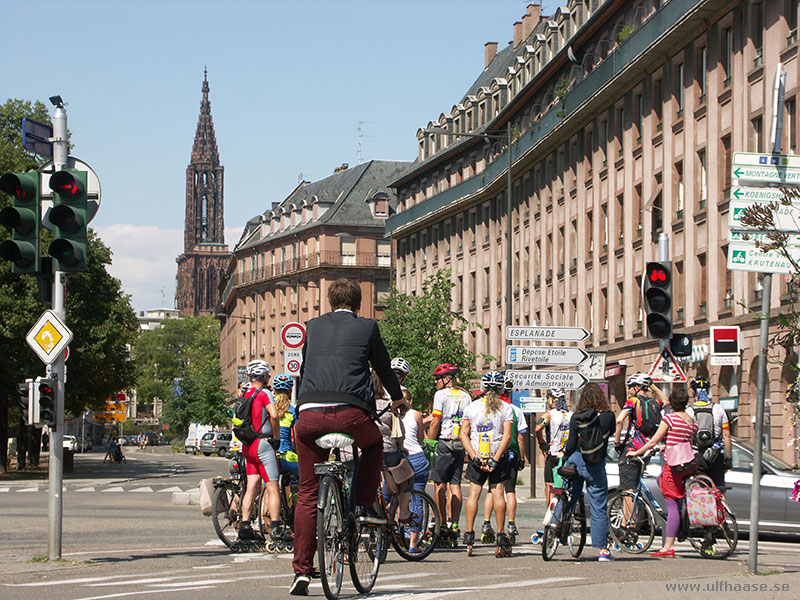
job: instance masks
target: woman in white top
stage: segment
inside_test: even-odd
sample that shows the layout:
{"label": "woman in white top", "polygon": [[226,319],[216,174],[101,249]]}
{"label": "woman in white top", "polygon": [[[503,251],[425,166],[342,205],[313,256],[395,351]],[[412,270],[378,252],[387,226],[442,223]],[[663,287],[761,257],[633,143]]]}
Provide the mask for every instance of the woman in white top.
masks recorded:
{"label": "woman in white top", "polygon": [[[409,409],[403,418],[403,423],[405,430],[404,448],[407,453],[407,457],[414,471],[413,484],[413,489],[424,491],[429,477],[429,463],[422,447],[424,436],[424,427],[421,413],[414,409]],[[421,527],[415,526],[413,522],[410,526],[409,553],[417,552],[416,545]],[[418,496],[412,496],[409,508],[412,515],[421,515],[423,510],[422,503]],[[404,389],[403,393],[408,405],[412,406],[412,400],[409,391]]]}

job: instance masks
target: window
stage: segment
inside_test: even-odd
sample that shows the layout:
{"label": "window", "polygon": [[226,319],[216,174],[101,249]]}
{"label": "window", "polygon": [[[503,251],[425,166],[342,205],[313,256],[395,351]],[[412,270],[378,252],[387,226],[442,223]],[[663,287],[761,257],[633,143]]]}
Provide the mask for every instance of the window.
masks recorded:
{"label": "window", "polygon": [[624,144],[625,118],[625,111],[624,107],[620,107],[617,112],[617,135],[619,146],[619,156],[622,156],[623,152]]}
{"label": "window", "polygon": [[470,241],[470,246],[473,250],[476,246],[476,222],[477,218],[476,215],[476,211],[472,210],[469,214]]}
{"label": "window", "polygon": [[707,88],[708,52],[708,48],[705,46],[699,50],[698,63],[699,93],[700,91],[699,103],[702,104],[706,103]]}
{"label": "window", "polygon": [[684,75],[685,69],[684,64],[679,64],[677,68],[675,87],[675,94],[677,101],[677,118],[679,119],[683,117],[684,105]]}
{"label": "window", "polygon": [[622,246],[624,235],[624,226],[626,217],[624,203],[624,194],[619,194],[616,199],[616,217],[617,227],[616,227],[619,240],[619,246]]}
{"label": "window", "polygon": [[604,120],[601,125],[601,129],[602,137],[600,141],[601,145],[601,152],[603,167],[607,166],[607,147],[609,139],[609,125],[608,120]]}
{"label": "window", "polygon": [[683,161],[679,161],[675,163],[675,178],[674,182],[675,188],[675,201],[676,219],[679,220],[683,219],[684,215],[685,190],[683,174]]}
{"label": "window", "polygon": [[632,215],[633,219],[634,239],[639,240],[642,235],[642,184],[634,186],[633,207],[633,213]]}
{"label": "window", "polygon": [[658,234],[663,230],[663,197],[661,192],[659,192],[653,202],[652,211],[652,220],[653,224],[652,229],[652,236],[653,242],[658,242]]}
{"label": "window", "polygon": [[674,319],[676,323],[682,323],[684,320],[684,308],[685,304],[684,287],[683,264],[682,260],[674,263],[673,276],[673,296],[675,308]]}
{"label": "window", "polygon": [[785,101],[785,107],[786,113],[783,126],[784,128],[786,139],[785,149],[788,154],[796,154],[798,149],[797,139],[798,135],[797,110],[796,96]]}
{"label": "window", "polygon": [[754,48],[753,68],[760,67],[763,63],[763,49],[764,27],[764,2],[759,2],[752,5],[751,10],[751,17],[750,21],[751,29],[751,38]]}
{"label": "window", "polygon": [[733,31],[731,27],[729,27],[724,30],[723,45],[723,55],[722,60],[724,77],[723,88],[728,89],[731,84],[733,72]]}
{"label": "window", "polygon": [[707,171],[706,150],[701,150],[697,152],[698,163],[699,195],[698,209],[702,210],[706,208],[708,196],[707,175]]}
{"label": "window", "polygon": [[390,266],[391,245],[388,240],[377,240],[377,262],[378,266],[383,266],[387,267]]}
{"label": "window", "polygon": [[588,160],[588,169],[587,169],[589,176],[592,172],[593,168],[594,137],[594,133],[593,130],[589,130],[587,134],[586,141],[586,156]]}
{"label": "window", "polygon": [[699,278],[700,288],[697,292],[697,297],[699,298],[698,313],[699,316],[704,316],[708,313],[707,304],[707,289],[708,285],[707,278],[706,254],[704,253],[697,256],[698,260],[697,267],[699,271]]}
{"label": "window", "polygon": [[722,151],[724,158],[723,187],[723,191],[728,191],[731,187],[732,154],[731,139],[730,135],[726,135],[721,138],[722,147]]}
{"label": "window", "polygon": [[763,120],[760,116],[751,120],[749,152],[760,152],[765,151],[763,133]]}
{"label": "window", "polygon": [[642,123],[644,107],[643,102],[643,95],[638,93],[635,97],[635,112],[634,116],[635,120],[635,124],[636,146],[641,145],[642,141]]}
{"label": "window", "polygon": [[608,213],[608,205],[604,203],[601,207],[601,220],[600,224],[603,247],[603,252],[604,254],[607,250],[609,234]]}
{"label": "window", "polygon": [[489,292],[490,288],[490,271],[489,267],[484,267],[483,272],[482,287],[483,301],[483,305],[486,306],[489,304],[490,300]]}
{"label": "window", "polygon": [[454,233],[456,237],[456,248],[457,254],[461,254],[463,251],[463,238],[464,234],[463,227],[463,217],[459,216],[456,220],[455,232]]}
{"label": "window", "polygon": [[786,16],[789,33],[787,37],[787,45],[794,44],[798,38],[798,5],[797,0],[785,0],[785,8],[784,12]]}
{"label": "window", "polygon": [[656,122],[656,131],[660,131],[662,127],[662,116],[663,94],[663,79],[658,79],[654,81],[653,88],[653,110],[655,114]]}
{"label": "window", "polygon": [[458,311],[463,310],[463,276],[459,275],[457,278],[456,291],[455,289],[456,297],[456,306]]}
{"label": "window", "polygon": [[586,242],[586,251],[587,259],[591,259],[593,252],[593,246],[592,241],[594,237],[593,224],[593,211],[588,211],[586,219],[586,229],[584,238]]}

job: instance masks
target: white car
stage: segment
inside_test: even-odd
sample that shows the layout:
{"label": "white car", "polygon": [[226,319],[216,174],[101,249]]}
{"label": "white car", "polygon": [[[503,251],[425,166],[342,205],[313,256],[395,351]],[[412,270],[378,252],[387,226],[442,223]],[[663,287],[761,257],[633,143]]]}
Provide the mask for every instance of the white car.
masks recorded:
{"label": "white car", "polygon": [[62,439],[62,447],[66,450],[70,450],[76,453],[79,449],[78,442],[75,436],[71,435],[64,435]]}

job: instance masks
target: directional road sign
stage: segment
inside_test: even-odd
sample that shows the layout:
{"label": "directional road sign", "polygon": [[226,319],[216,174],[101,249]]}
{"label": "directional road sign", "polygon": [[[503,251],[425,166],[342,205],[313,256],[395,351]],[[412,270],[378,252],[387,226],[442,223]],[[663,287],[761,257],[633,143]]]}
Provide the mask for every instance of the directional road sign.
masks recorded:
{"label": "directional road sign", "polygon": [[796,155],[783,155],[765,154],[741,152],[735,152],[733,156],[733,164],[747,166],[776,166],[800,168],[800,156]]}
{"label": "directional road sign", "polygon": [[510,326],[506,326],[506,339],[511,340],[561,341],[582,341],[589,337],[590,333],[585,329],[581,327],[564,327]]}
{"label": "directional road sign", "polygon": [[532,397],[520,397],[520,408],[524,414],[541,413],[546,412],[546,398]]}
{"label": "directional road sign", "polygon": [[730,201],[746,201],[750,203],[759,202],[781,201],[784,195],[780,188],[774,187],[744,187],[736,186],[731,188],[730,197]]}
{"label": "directional road sign", "polygon": [[[768,234],[751,230],[736,230],[730,229],[728,233],[728,241],[746,244],[753,245],[757,242],[767,243],[771,242]],[[786,242],[787,246],[800,246],[800,234],[788,234]]]}
{"label": "directional road sign", "polygon": [[800,185],[800,168],[792,168],[771,166],[767,165],[763,166],[742,166],[734,164],[731,171],[731,175],[734,179],[781,184],[791,184]]}
{"label": "directional road sign", "polygon": [[579,371],[550,371],[506,370],[505,375],[506,379],[512,379],[515,389],[545,389],[554,387],[568,389],[579,389],[589,382]]}
{"label": "directional road sign", "polygon": [[[794,273],[794,268],[791,261],[781,253],[776,251],[763,252],[758,250],[752,243],[730,242],[728,252],[728,269],[768,273]],[[800,248],[788,246],[787,250],[794,261],[800,262]]]}
{"label": "directional road sign", "polygon": [[[774,222],[774,229],[778,231],[795,232],[800,232],[800,205],[796,204],[786,205],[778,204],[777,208],[772,211]],[[733,199],[730,201],[729,220],[729,227],[732,229],[744,230],[757,228],[748,228],[742,222],[743,213],[748,208],[754,205],[765,203],[765,201],[759,201],[737,200]],[[773,188],[762,188],[766,191],[773,191]],[[779,198],[771,201],[776,202],[780,202],[781,194]]]}
{"label": "directional road sign", "polygon": [[506,364],[556,365],[573,366],[578,365],[589,357],[586,351],[577,347],[545,346],[506,346]]}
{"label": "directional road sign", "polygon": [[26,341],[45,364],[52,364],[63,352],[72,339],[73,334],[52,310],[45,310],[26,336]]}

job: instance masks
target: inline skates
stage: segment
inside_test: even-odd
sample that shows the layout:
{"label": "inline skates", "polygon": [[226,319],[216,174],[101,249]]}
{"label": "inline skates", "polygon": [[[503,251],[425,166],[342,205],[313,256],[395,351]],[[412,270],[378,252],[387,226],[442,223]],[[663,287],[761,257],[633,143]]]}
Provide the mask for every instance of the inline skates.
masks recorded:
{"label": "inline skates", "polygon": [[510,540],[505,532],[498,532],[496,541],[497,543],[495,550],[495,557],[498,558],[508,557],[512,556],[512,548]]}
{"label": "inline skates", "polygon": [[466,531],[464,535],[463,542],[467,549],[467,554],[470,558],[473,554],[473,547],[475,539],[475,531]]}
{"label": "inline skates", "polygon": [[482,526],[481,532],[481,536],[480,541],[484,544],[491,544],[495,542],[496,538],[495,532],[491,525],[489,521],[485,521]]}

